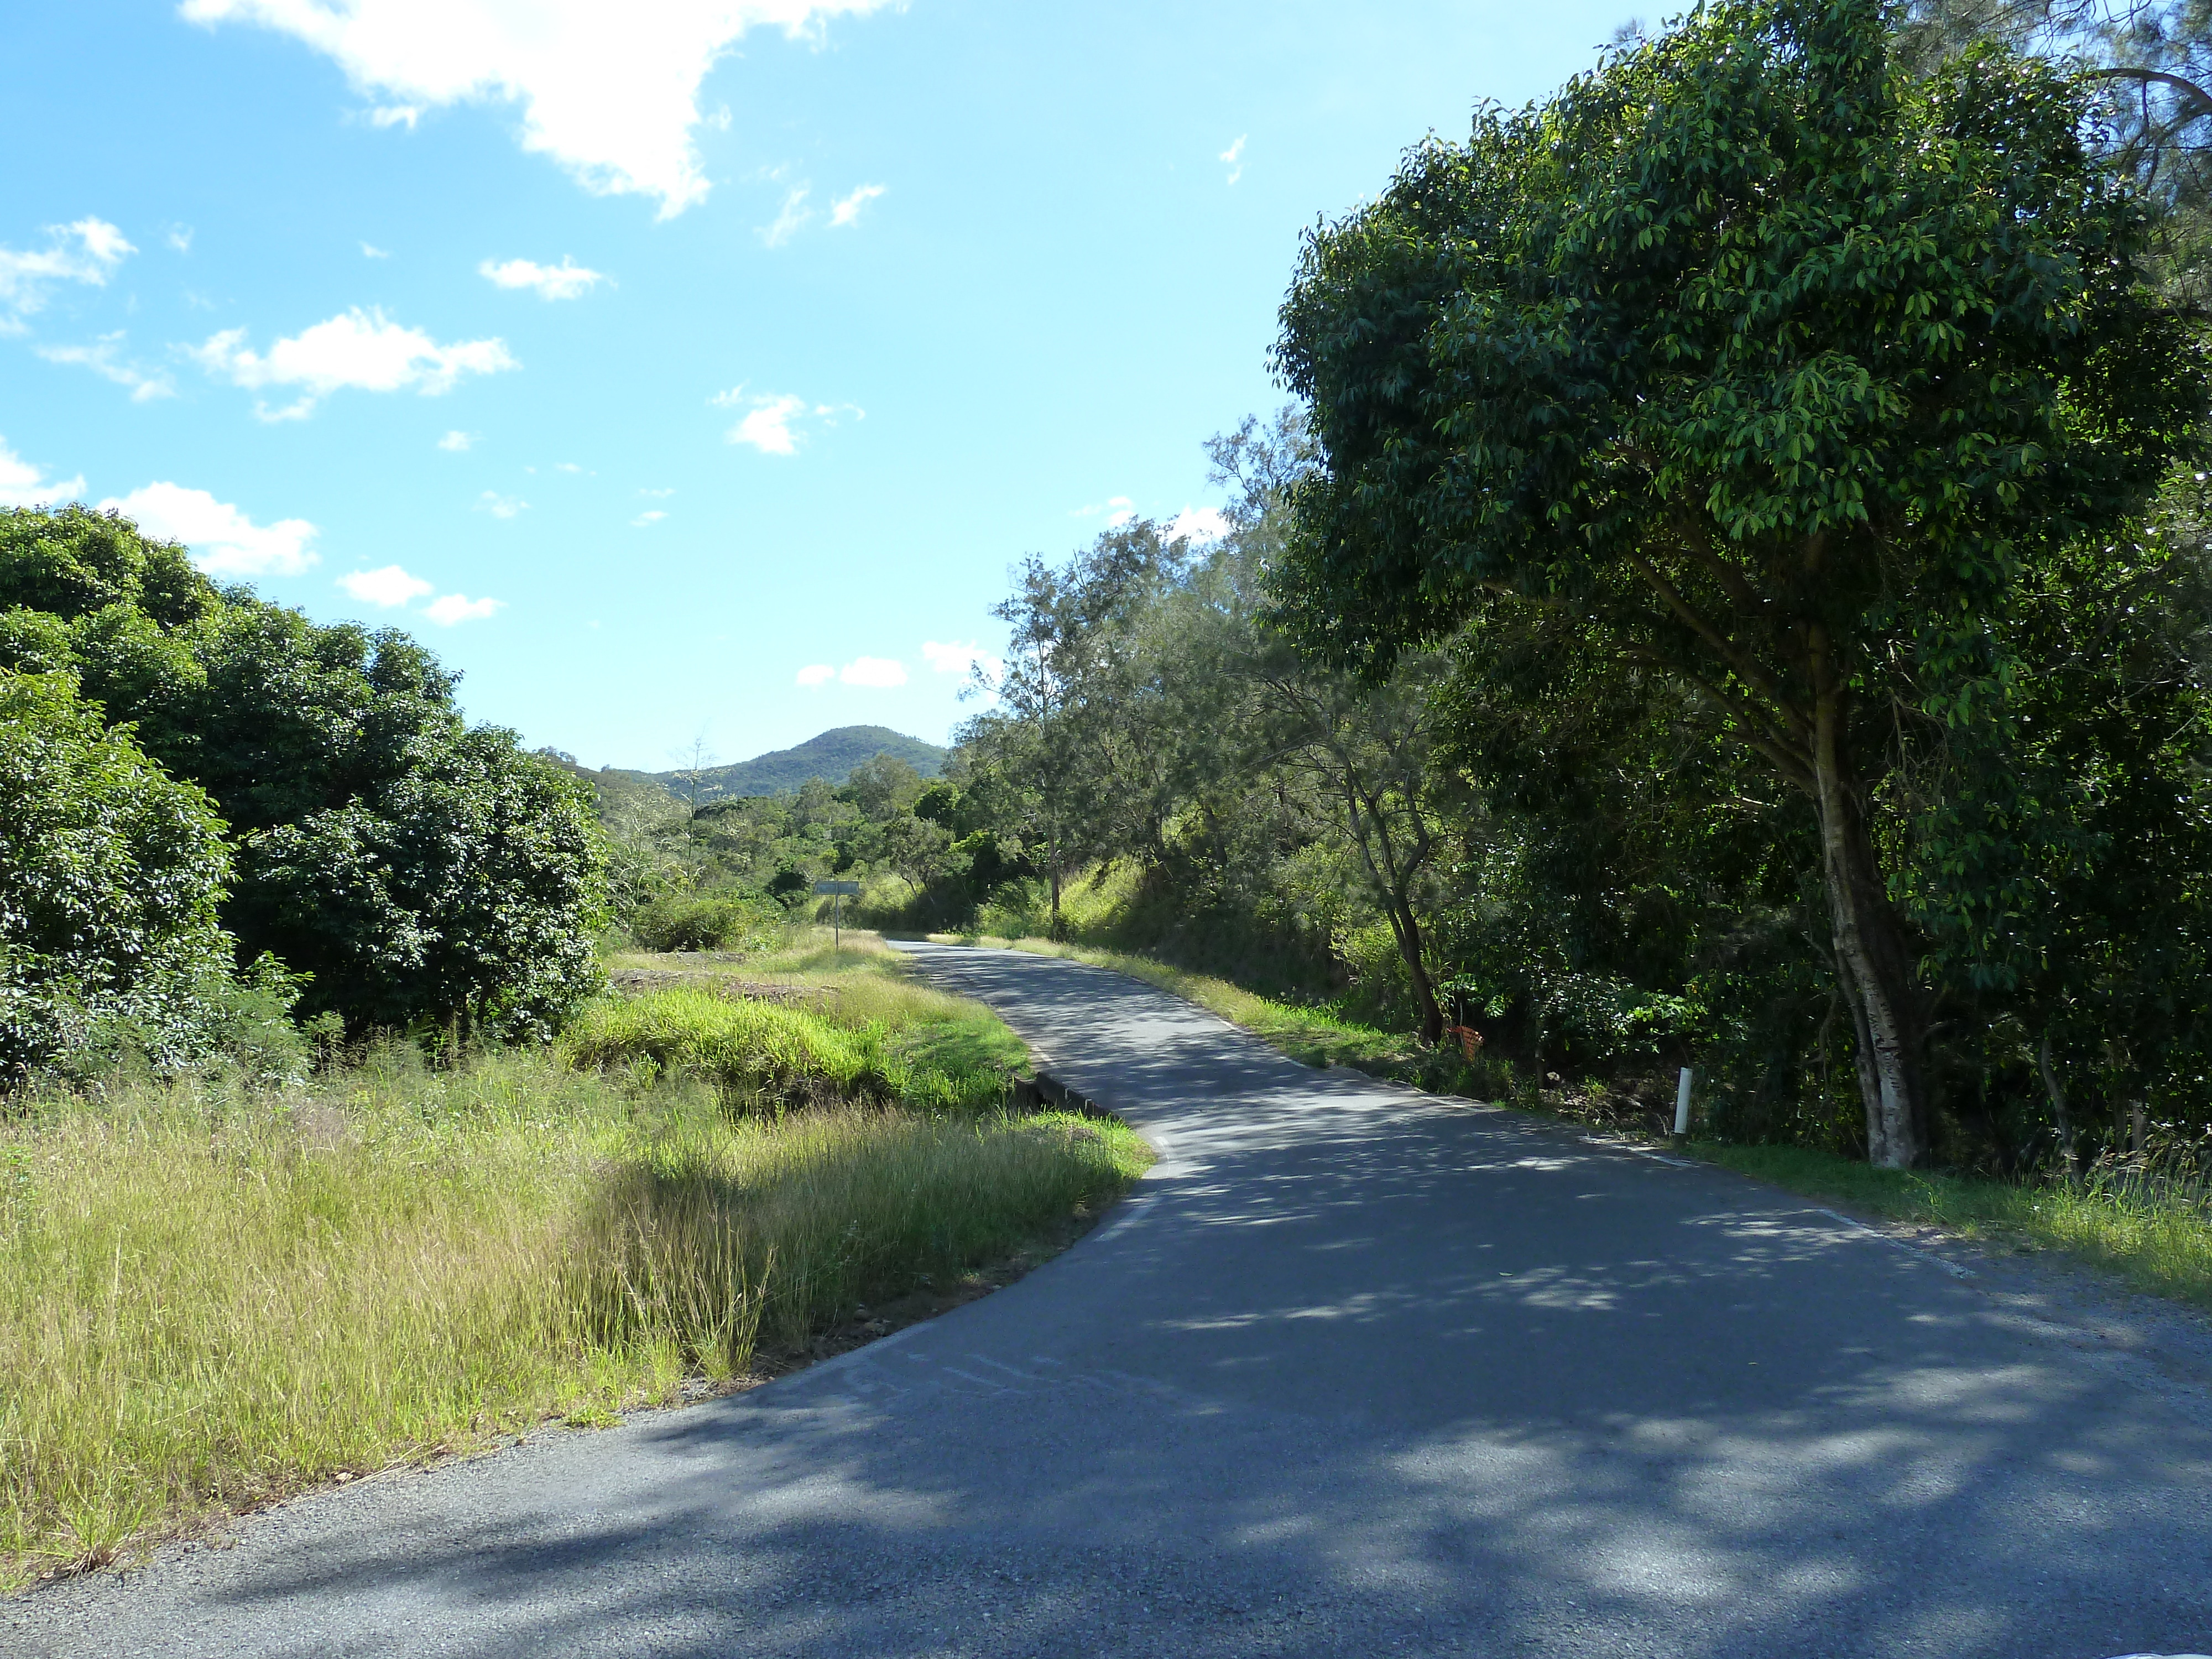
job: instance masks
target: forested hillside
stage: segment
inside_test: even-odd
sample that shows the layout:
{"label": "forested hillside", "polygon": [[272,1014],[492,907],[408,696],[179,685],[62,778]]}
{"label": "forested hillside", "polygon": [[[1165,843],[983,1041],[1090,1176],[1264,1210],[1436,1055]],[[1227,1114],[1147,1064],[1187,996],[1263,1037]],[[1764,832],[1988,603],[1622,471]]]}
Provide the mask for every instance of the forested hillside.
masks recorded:
{"label": "forested hillside", "polygon": [[941,773],[946,750],[881,726],[856,726],[832,728],[791,749],[771,751],[736,764],[690,766],[653,775],[673,795],[699,805],[718,800],[794,792],[812,780],[836,786],[846,783],[856,768],[881,755],[894,757],[927,779]]}

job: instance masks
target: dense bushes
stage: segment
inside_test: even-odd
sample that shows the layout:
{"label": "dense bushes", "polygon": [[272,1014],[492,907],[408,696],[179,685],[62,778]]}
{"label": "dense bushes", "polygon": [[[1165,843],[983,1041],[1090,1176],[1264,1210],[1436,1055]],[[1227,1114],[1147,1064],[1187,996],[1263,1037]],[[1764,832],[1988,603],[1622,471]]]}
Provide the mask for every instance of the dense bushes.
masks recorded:
{"label": "dense bushes", "polygon": [[132,1048],[169,1066],[258,1042],[281,1068],[297,1060],[296,1049],[279,1034],[292,988],[265,964],[241,979],[235,972],[234,943],[217,919],[231,860],[220,823],[204,791],[169,778],[137,747],[128,729],[108,730],[67,674],[25,675],[0,668],[0,1076],[15,1077],[58,1063],[94,1067]]}
{"label": "dense bushes", "polygon": [[[454,677],[404,634],[328,626],[201,577],[177,546],[148,540],[121,518],[71,506],[54,511],[0,509],[0,666],[30,675],[68,674],[110,728],[127,729],[148,772],[190,784],[224,830],[217,918],[242,963],[270,956],[299,976],[301,1012],[335,1015],[356,1032],[371,1026],[479,1026],[513,1035],[546,1035],[598,985],[590,942],[605,914],[606,854],[586,788],[519,747],[512,732],[465,725],[453,702]],[[57,787],[94,788],[99,771],[87,752]],[[85,934],[88,951],[122,947],[96,929]]]}

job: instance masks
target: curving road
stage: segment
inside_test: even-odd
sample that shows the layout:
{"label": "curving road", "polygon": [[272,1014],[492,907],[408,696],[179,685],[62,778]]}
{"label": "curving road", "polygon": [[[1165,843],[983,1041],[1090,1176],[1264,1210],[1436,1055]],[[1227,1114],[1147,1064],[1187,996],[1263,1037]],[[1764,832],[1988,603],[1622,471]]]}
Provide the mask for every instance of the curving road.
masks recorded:
{"label": "curving road", "polygon": [[2081,1331],[2027,1316],[1990,1281],[1730,1175],[1591,1145],[1555,1127],[1294,1065],[1194,1007],[1113,974],[1030,956],[915,946],[926,970],[990,1002],[1048,1052],[1055,1071],[1137,1123],[1167,1154],[1128,1206],[1068,1253],[1000,1293],[766,1389],[597,1434],[552,1433],[499,1456],[314,1496],[240,1525],[234,1549],[166,1550],[148,1571],[81,1580],[0,1607],[0,1651],[13,1655],[1049,1655],[1923,1656],[2073,1659],[2212,1648],[2212,1416],[2201,1381],[2084,1347]]}

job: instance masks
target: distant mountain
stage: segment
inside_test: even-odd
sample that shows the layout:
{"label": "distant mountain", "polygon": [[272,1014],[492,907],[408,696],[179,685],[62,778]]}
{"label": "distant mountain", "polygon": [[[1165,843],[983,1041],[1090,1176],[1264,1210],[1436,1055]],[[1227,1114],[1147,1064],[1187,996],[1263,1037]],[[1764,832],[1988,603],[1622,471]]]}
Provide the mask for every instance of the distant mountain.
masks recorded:
{"label": "distant mountain", "polygon": [[[948,750],[878,726],[857,726],[830,729],[792,749],[767,753],[742,763],[701,770],[698,783],[699,802],[795,791],[810,780],[818,778],[834,786],[844,783],[855,768],[883,753],[906,762],[925,778],[939,776]],[[689,781],[675,770],[650,775],[678,798],[689,798]]]}

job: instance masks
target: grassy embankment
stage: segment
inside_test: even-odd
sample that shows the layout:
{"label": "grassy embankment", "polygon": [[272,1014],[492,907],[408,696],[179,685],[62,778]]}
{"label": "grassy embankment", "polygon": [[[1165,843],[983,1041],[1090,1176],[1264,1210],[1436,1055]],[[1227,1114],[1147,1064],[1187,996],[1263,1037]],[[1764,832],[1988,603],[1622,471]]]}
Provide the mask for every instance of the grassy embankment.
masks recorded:
{"label": "grassy embankment", "polygon": [[[216,1085],[117,1084],[103,1098],[21,1101],[0,1121],[0,1586],[114,1559],[133,1541],[324,1480],[495,1443],[554,1417],[582,1425],[793,1359],[865,1308],[1032,1249],[1111,1200],[1150,1158],[1126,1129],[1049,1114],[1011,1120],[998,1109],[1005,1077],[1025,1059],[1018,1041],[984,1010],[904,978],[881,948],[848,938],[842,958],[813,948],[751,961],[617,962],[618,969],[685,970],[685,981],[638,987],[591,1009],[557,1052],[488,1053],[443,1071],[397,1044],[276,1097]],[[788,994],[782,1005],[717,994],[730,974]]]}
{"label": "grassy embankment", "polygon": [[[2212,1194],[2175,1188],[2124,1170],[2103,1172],[2075,1188],[2057,1182],[2023,1184],[1937,1172],[1882,1170],[1830,1153],[1796,1147],[1739,1145],[1692,1139],[1688,1152],[1795,1192],[1883,1219],[1929,1225],[2014,1250],[2050,1250],[2112,1273],[2136,1289],[2212,1309]],[[1308,1065],[1342,1064],[1440,1092],[1506,1100],[1517,1108],[1622,1127],[1608,1112],[1586,1110],[1572,1092],[1497,1088],[1504,1068],[1465,1065],[1455,1052],[1425,1049],[1411,1036],[1340,1020],[1325,1011],[1279,1003],[1216,977],[1195,974],[1146,957],[1036,939],[1011,939],[969,935],[967,942],[1063,957],[1126,973],[1198,1003]]]}

